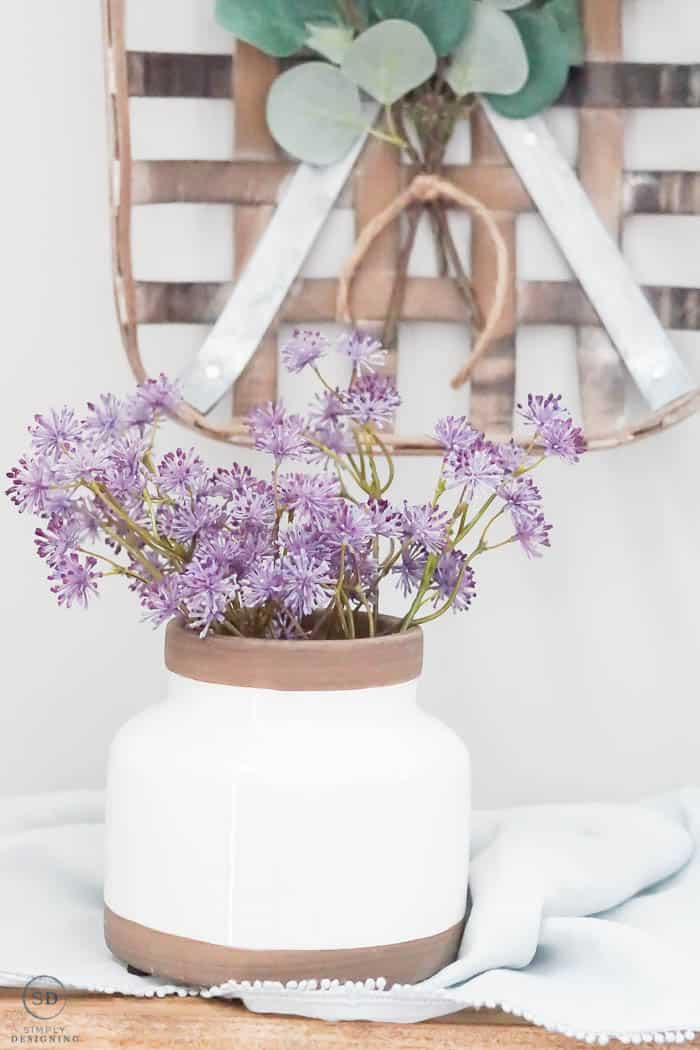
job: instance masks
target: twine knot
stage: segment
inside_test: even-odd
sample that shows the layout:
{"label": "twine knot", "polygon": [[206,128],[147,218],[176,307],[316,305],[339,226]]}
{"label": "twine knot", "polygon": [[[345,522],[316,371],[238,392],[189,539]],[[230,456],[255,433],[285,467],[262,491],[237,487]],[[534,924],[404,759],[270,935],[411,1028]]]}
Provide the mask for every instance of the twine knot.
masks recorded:
{"label": "twine knot", "polygon": [[481,219],[493,243],[496,256],[496,280],[492,303],[484,325],[473,346],[468,362],[452,380],[452,388],[459,388],[469,380],[476,365],[489,348],[505,306],[508,294],[509,259],[507,246],[492,214],[481,202],[439,175],[422,173],[414,177],[410,185],[364,227],[339,280],[336,305],[336,315],[339,321],[347,324],[354,323],[350,300],[353,281],[369,249],[378,236],[409,207],[416,204],[424,206],[443,200],[449,200]]}

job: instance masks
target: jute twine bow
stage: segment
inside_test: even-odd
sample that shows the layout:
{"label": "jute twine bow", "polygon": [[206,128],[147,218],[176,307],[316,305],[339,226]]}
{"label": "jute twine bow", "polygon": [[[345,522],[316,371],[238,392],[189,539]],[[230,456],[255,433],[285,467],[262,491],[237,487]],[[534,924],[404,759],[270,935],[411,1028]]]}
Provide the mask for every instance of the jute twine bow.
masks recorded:
{"label": "jute twine bow", "polygon": [[508,293],[509,260],[507,246],[492,214],[481,202],[439,175],[421,174],[416,176],[406,190],[400,194],[364,228],[340,277],[336,305],[337,318],[345,323],[352,323],[351,294],[353,282],[369,249],[378,236],[408,208],[414,204],[428,205],[443,199],[450,200],[462,208],[473,213],[482,220],[494,247],[497,265],[495,290],[488,315],[475,343],[467,363],[454,378],[451,385],[456,389],[468,382],[480,359],[487,353],[505,306]]}

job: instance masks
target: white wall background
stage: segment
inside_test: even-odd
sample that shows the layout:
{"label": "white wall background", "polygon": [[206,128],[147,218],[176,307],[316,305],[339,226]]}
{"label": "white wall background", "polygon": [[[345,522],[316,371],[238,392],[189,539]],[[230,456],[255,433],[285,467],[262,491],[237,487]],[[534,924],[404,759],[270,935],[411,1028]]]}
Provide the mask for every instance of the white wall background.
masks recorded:
{"label": "white wall background", "polygon": [[[627,798],[697,780],[699,711],[697,687],[700,482],[698,474],[699,417],[660,437],[614,453],[592,455],[576,470],[552,467],[544,481],[550,518],[556,525],[554,548],[542,562],[530,563],[511,548],[480,567],[480,598],[469,615],[445,619],[429,630],[423,702],[464,734],[472,751],[478,805],[544,800]],[[125,392],[131,383],[115,324],[111,285],[99,0],[41,1],[3,6],[0,89],[5,156],[0,170],[1,246],[4,333],[1,368],[0,457],[4,470],[17,461],[31,414],[55,404],[82,402],[102,391]],[[0,502],[2,683],[0,695],[0,794],[102,784],[108,741],[119,724],[158,695],[162,685],[161,638],[141,623],[130,595],[114,584],[88,614],[60,611],[47,593],[42,566],[33,553],[31,520],[15,516],[4,499]],[[231,271],[228,209],[181,209],[179,214],[164,208],[144,211],[134,232],[139,277],[225,279]],[[227,156],[232,142],[228,103],[171,103],[139,102],[134,134],[140,154]],[[626,0],[626,55],[633,60],[700,61],[700,11],[696,0]],[[625,247],[641,280],[700,286],[699,219],[644,218],[629,223]],[[426,428],[445,398],[446,379],[459,359],[462,335],[423,327],[405,331],[406,426]],[[208,0],[131,0],[130,45],[135,48],[225,50],[229,41],[210,24]],[[700,114],[691,112],[636,114],[628,118],[628,164],[641,168],[700,168]],[[519,388],[574,390],[573,335],[565,330],[527,332],[519,344]],[[567,272],[535,219],[526,218],[521,229],[521,261],[529,276],[563,276]],[[150,333],[153,367],[177,370],[202,333]],[[351,232],[341,212],[309,267],[328,273],[346,252]],[[425,500],[436,464],[402,461],[397,496]],[[700,338],[686,335],[678,341],[688,361],[700,358]],[[570,114],[554,120],[564,143],[576,140]],[[210,459],[225,463],[229,450],[202,441]],[[164,437],[170,444],[190,439],[173,426]],[[430,267],[425,244],[416,266]]]}

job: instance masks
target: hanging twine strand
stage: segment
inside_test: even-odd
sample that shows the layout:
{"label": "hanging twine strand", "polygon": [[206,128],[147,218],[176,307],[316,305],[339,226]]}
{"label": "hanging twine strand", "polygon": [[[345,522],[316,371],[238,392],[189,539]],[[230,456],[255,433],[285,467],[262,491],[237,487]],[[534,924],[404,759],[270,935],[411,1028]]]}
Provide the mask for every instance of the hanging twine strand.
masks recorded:
{"label": "hanging twine strand", "polygon": [[415,177],[407,189],[395,198],[391,204],[366,225],[359,237],[352,253],[340,277],[335,311],[339,320],[347,324],[353,323],[351,296],[353,282],[371,246],[380,234],[408,208],[417,204],[425,207],[443,200],[449,200],[481,219],[493,244],[496,257],[496,281],[493,298],[488,315],[475,343],[467,363],[454,378],[451,385],[455,390],[469,381],[475,368],[490,348],[508,297],[509,265],[508,249],[492,214],[481,202],[439,175],[422,174]]}

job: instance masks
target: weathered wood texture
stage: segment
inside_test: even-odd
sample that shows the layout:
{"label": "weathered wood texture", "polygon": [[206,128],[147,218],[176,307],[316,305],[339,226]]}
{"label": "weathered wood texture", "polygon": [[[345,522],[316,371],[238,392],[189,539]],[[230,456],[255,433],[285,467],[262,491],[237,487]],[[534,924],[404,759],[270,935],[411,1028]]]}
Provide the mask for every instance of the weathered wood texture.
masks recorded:
{"label": "weathered wood texture", "polygon": [[[265,98],[279,65],[244,44],[228,55],[128,52],[124,41],[128,0],[104,0],[107,80],[114,159],[112,174],[115,292],[122,335],[130,365],[139,380],[145,375],[138,342],[141,324],[214,323],[230,294],[233,284],[142,282],[134,280],[131,252],[131,219],[135,206],[172,203],[225,203],[232,204],[236,278],[245,265],[283,193],[295,165],[276,148],[265,123]],[[626,418],[627,374],[588,301],[576,282],[518,281],[515,260],[517,216],[533,210],[531,199],[477,109],[472,116],[472,164],[446,166],[444,175],[494,213],[511,258],[508,295],[495,344],[476,367],[466,398],[473,422],[498,439],[511,434],[515,389],[517,325],[526,324],[567,324],[579,329],[578,358],[583,417],[590,448],[622,444],[684,418],[700,406],[695,394],[658,416]],[[622,0],[583,0],[587,62],[575,72],[559,103],[579,110],[579,174],[608,229],[619,239],[625,216],[632,214],[700,215],[700,172],[624,171],[624,111],[630,107],[669,108],[700,107],[700,65],[642,64],[623,62]],[[135,98],[230,100],[234,130],[233,159],[226,161],[164,160],[134,161],[131,150],[130,101]],[[185,422],[218,439],[245,442],[244,414],[256,403],[275,397],[277,386],[277,329],[281,320],[300,325],[328,322],[336,319],[337,279],[298,279],[277,319],[234,388],[230,424],[218,424],[186,408]],[[369,142],[338,205],[354,209],[358,235],[414,177],[415,172],[386,143]],[[399,224],[393,224],[377,240],[355,279],[351,303],[356,319],[373,327],[385,318],[402,245]],[[451,278],[408,278],[402,318],[470,325],[469,311]],[[700,330],[700,289],[656,287],[644,289],[664,326],[675,329]],[[492,248],[480,219],[472,222],[471,275],[480,314],[486,313],[493,294],[494,272]],[[422,435],[391,434],[388,441],[399,453],[434,453],[434,443]],[[389,356],[388,371],[396,372],[396,349]]]}
{"label": "weathered wood texture", "polygon": [[[587,101],[579,116],[579,168],[581,180],[602,221],[615,241],[620,243],[623,211],[623,178],[625,137],[624,112],[620,109],[600,109]],[[627,373],[623,361],[607,334],[599,327],[589,326],[579,329],[577,356],[582,414],[586,433],[593,434],[611,432],[624,427]],[[622,59],[622,0],[583,0],[582,11],[586,40],[587,55],[595,64],[592,68],[612,69],[611,64]]]}
{"label": "weathered wood texture", "polygon": [[[307,1019],[253,1014],[237,1003],[197,998],[142,999],[74,993],[68,996],[63,1011],[53,1024],[63,1026],[67,1037],[77,1037],[72,1044],[95,1050],[176,1050],[181,1047],[215,1050],[305,1050],[311,1046],[320,1050],[583,1050],[588,1044],[533,1027],[496,1011],[465,1011],[437,1020],[414,1025],[347,1022],[332,1024]],[[23,1009],[20,990],[0,990],[0,1050],[16,1046],[31,1024],[39,1024]],[[691,1050],[700,1047],[700,1039],[683,1044]]]}
{"label": "weathered wood texture", "polygon": [[[595,56],[595,60],[575,69],[558,104],[580,107],[629,108],[686,108],[700,105],[700,66],[610,61],[604,56]],[[224,55],[130,52],[128,64],[129,94],[134,97],[189,98],[230,98],[231,58]]]}

